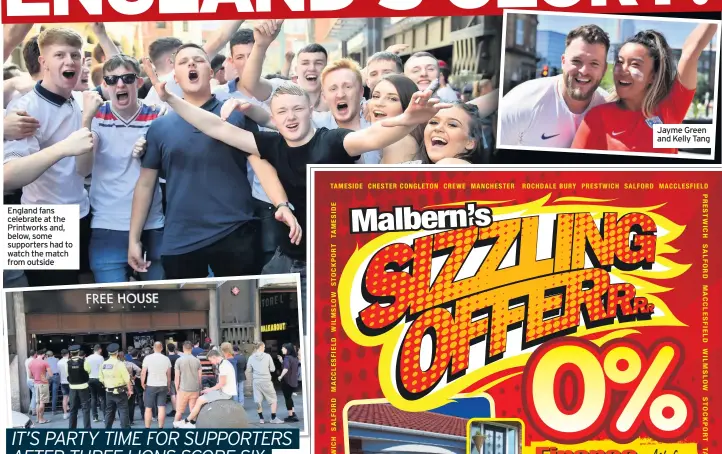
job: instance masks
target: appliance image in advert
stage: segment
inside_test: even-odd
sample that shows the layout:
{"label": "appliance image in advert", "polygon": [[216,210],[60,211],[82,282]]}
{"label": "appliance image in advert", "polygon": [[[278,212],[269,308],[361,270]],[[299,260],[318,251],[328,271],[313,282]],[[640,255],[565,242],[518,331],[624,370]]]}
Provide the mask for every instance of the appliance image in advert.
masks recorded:
{"label": "appliance image in advert", "polygon": [[714,403],[721,395],[713,372],[719,370],[720,336],[709,324],[720,316],[720,244],[712,228],[720,222],[720,175],[710,172],[653,171],[452,171],[344,171],[329,169],[312,169],[313,207],[312,269],[314,401],[314,453],[406,452],[496,454],[612,454],[718,453],[720,434]]}

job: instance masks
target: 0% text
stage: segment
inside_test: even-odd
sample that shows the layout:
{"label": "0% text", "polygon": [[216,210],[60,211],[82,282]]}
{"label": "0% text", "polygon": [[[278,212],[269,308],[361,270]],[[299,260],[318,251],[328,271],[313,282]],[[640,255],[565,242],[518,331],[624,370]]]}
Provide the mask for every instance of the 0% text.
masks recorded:
{"label": "0% text", "polygon": [[682,348],[672,340],[658,341],[652,348],[645,348],[635,341],[625,339],[612,341],[600,347],[588,340],[568,337],[542,345],[531,355],[523,380],[527,414],[535,428],[550,440],[570,443],[588,440],[602,433],[617,443],[626,443],[644,434],[660,441],[675,441],[685,437],[692,424],[694,410],[689,397],[682,391],[674,388],[671,383],[682,355]]}

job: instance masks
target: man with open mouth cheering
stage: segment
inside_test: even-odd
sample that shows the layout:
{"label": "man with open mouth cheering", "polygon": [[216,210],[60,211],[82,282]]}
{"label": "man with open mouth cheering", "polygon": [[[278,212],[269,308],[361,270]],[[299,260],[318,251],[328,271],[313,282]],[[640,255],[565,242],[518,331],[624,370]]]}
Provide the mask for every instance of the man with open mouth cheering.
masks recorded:
{"label": "man with open mouth cheering", "polygon": [[[81,108],[73,98],[72,93],[81,74],[82,38],[70,29],[57,28],[44,30],[38,38],[40,68],[42,77],[33,90],[10,103],[7,111],[23,111],[38,121],[40,126],[32,136],[19,140],[4,142],[4,164],[3,169],[5,190],[23,189],[21,204],[26,205],[79,205],[80,225],[80,257],[86,256],[90,233],[89,198],[84,186],[84,177],[76,171],[76,156],[89,152],[92,147],[92,136],[87,128],[81,128]],[[28,270],[26,274],[30,286],[74,285],[79,283],[78,270]]]}
{"label": "man with open mouth cheering", "polygon": [[[227,144],[240,156],[250,155],[249,159],[261,158],[275,169],[289,199],[286,203],[277,203],[277,217],[289,209],[298,217],[302,229],[306,224],[306,166],[310,164],[352,164],[359,155],[372,150],[376,150],[397,142],[410,133],[417,125],[427,123],[441,108],[450,107],[430,98],[431,92],[415,93],[407,110],[400,116],[384,120],[364,130],[356,131],[345,129],[329,130],[325,128],[314,129],[311,119],[313,110],[309,96],[300,86],[288,83],[275,90],[271,100],[271,117],[280,134],[272,132],[249,132],[206,111],[187,97],[182,99],[164,90],[165,83],[158,80],[150,66],[146,64],[146,69],[162,99],[168,103],[178,115],[206,134]],[[287,242],[282,243],[273,259],[264,268],[264,274],[299,273],[301,277],[304,325],[307,319],[306,292],[306,253],[305,238],[299,242],[295,241],[292,228]],[[240,106],[241,110],[252,106],[247,103]]]}
{"label": "man with open mouth cheering", "polygon": [[[215,276],[233,276],[258,274],[257,220],[253,215],[253,203],[247,173],[247,157],[232,147],[196,129],[184,116],[172,112],[152,122],[146,137],[147,149],[141,163],[142,167],[133,197],[128,255],[129,263],[136,271],[143,272],[150,266],[143,256],[141,237],[159,176],[163,175],[167,182],[167,204],[161,258],[167,279],[201,278],[207,276],[209,265]],[[195,112],[210,116],[224,124],[219,117],[221,103],[210,93],[212,72],[208,56],[201,46],[186,43],[177,50],[174,61],[174,78],[182,90],[185,102]],[[270,199],[277,205],[287,202],[286,195],[273,169],[267,162],[257,159],[251,165]],[[276,218],[290,226],[289,241],[298,243],[301,232],[291,210],[285,209]],[[256,130],[256,125],[239,112],[234,112],[225,124],[231,125],[235,131]],[[146,60],[144,64],[146,71],[154,80],[156,90],[163,89],[161,99],[166,102],[165,82],[159,83],[150,63]]]}

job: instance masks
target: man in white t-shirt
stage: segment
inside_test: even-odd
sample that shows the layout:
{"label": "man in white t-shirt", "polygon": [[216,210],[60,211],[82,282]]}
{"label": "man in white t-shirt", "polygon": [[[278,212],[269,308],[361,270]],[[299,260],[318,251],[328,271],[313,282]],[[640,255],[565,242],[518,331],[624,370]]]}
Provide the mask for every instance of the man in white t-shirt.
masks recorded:
{"label": "man in white t-shirt", "polygon": [[[420,90],[424,91],[430,87],[435,81],[439,79],[441,72],[440,64],[438,59],[428,52],[417,52],[410,56],[404,66],[404,74],[414,82]],[[439,99],[443,102],[450,103],[457,102],[459,99],[454,92],[452,95],[438,90],[432,96]]]}
{"label": "man in white t-shirt", "polygon": [[221,400],[230,400],[237,395],[236,378],[236,368],[229,360],[233,358],[234,354],[232,344],[225,342],[220,346],[221,352],[214,350],[210,350],[207,357],[215,366],[218,366],[218,382],[214,387],[203,390],[194,407],[186,419],[174,423],[174,428],[182,428],[191,429],[195,428],[196,419],[202,408],[205,404]]}
{"label": "man in white t-shirt", "polygon": [[[250,95],[257,99],[269,104],[275,91],[288,81],[279,78],[267,79],[262,77],[262,70],[266,54],[270,45],[280,34],[284,20],[267,20],[257,24],[254,30],[254,45],[240,80],[242,88]],[[297,53],[295,71],[298,77],[297,82],[309,96],[313,110],[324,111],[328,110],[322,98],[322,88],[320,79],[321,73],[328,63],[328,52],[323,46],[314,43],[306,46]]]}
{"label": "man in white t-shirt", "polygon": [[169,358],[162,354],[163,346],[162,342],[155,342],[154,347],[154,353],[145,357],[143,361],[143,365],[141,373],[141,381],[144,392],[145,417],[145,428],[150,430],[153,416],[153,408],[157,406],[158,426],[162,430],[165,421],[167,397],[170,391],[171,375],[171,363]]}
{"label": "man in white t-shirt", "polygon": [[[99,345],[95,345],[93,351],[95,352],[87,358],[86,361],[89,365],[90,368],[88,384],[91,392],[91,407],[93,418],[93,422],[100,422],[100,417],[104,418],[106,406],[105,394],[106,394],[105,390],[99,379],[100,373],[100,369],[105,359],[102,355],[102,347]],[[98,408],[100,408],[100,416],[98,413]]]}
{"label": "man in white t-shirt", "polygon": [[608,94],[599,87],[607,67],[607,55],[610,44],[608,35],[597,25],[584,25],[573,30],[567,35],[565,51],[561,58],[562,74],[554,77],[543,77],[525,82],[512,89],[502,99],[499,109],[499,132],[498,145],[524,146],[562,148],[569,148],[584,117],[590,109],[605,102]]}
{"label": "man in white t-shirt", "polygon": [[[111,57],[103,65],[104,87],[111,101],[103,103],[100,95],[93,91],[85,92],[83,126],[91,130],[93,137],[93,152],[77,158],[79,170],[86,175],[92,172],[93,182],[90,188],[90,198],[92,210],[91,238],[89,250],[91,269],[97,283],[128,282],[131,270],[128,264],[127,254],[133,194],[141,169],[140,159],[134,153],[134,144],[144,137],[152,122],[163,114],[162,107],[143,104],[138,99],[138,88],[142,85],[139,62],[131,57],[119,54]],[[141,238],[150,264],[146,271],[138,275],[141,280],[163,280],[164,276],[160,255],[164,223],[161,187],[157,184]]]}
{"label": "man in white t-shirt", "polygon": [[[26,205],[43,205],[54,204],[79,206],[80,228],[80,250],[81,262],[87,254],[90,227],[88,194],[84,186],[84,179],[76,170],[76,156],[89,152],[92,146],[92,140],[89,131],[81,129],[81,109],[73,99],[72,92],[80,75],[82,38],[72,30],[61,28],[44,30],[38,37],[42,80],[36,84],[34,89],[9,104],[7,111],[23,111],[38,121],[40,126],[32,136],[23,139],[4,142],[4,158],[3,169],[5,190],[23,189],[21,204]],[[79,283],[78,270],[27,270],[26,275],[30,286],[74,285]]]}

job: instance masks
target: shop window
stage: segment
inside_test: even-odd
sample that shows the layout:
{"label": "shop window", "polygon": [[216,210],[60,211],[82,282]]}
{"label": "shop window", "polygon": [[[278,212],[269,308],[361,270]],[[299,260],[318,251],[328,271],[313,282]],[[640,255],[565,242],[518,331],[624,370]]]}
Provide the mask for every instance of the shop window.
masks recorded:
{"label": "shop window", "polygon": [[156,22],[156,28],[161,29],[165,29],[166,27],[166,22],[162,21],[164,22]]}

